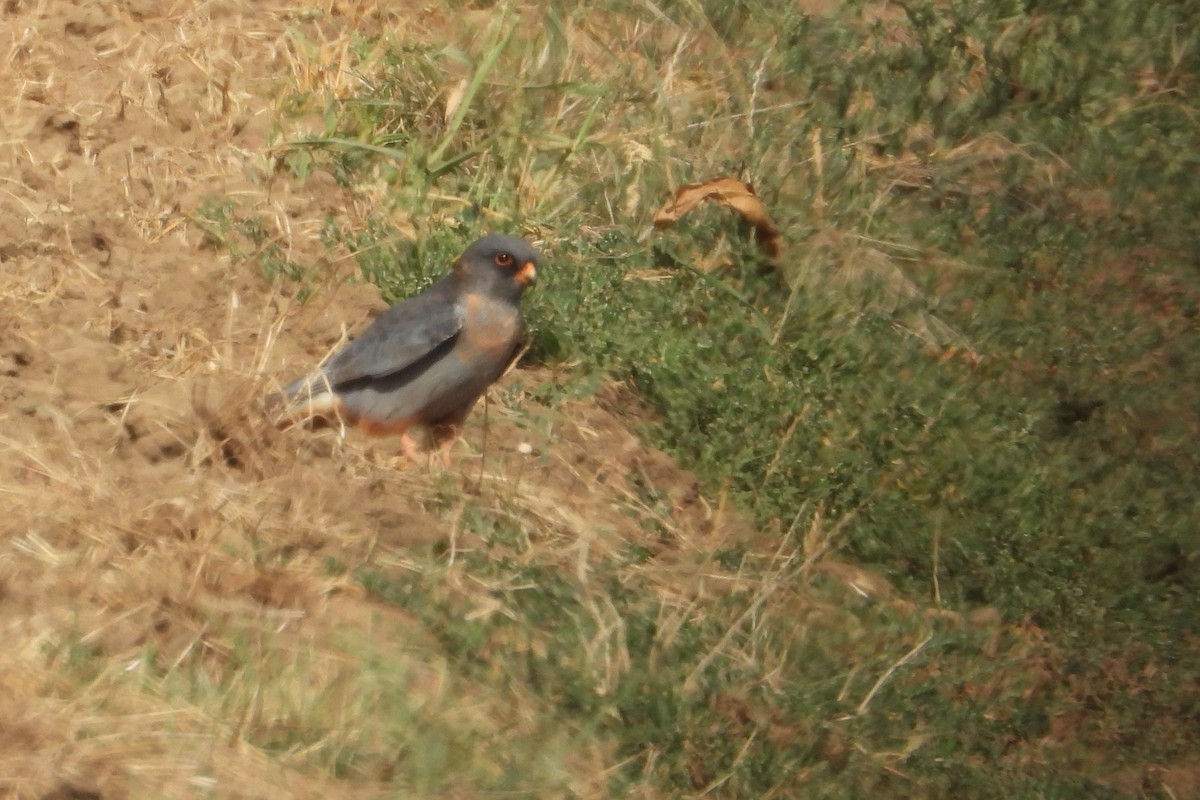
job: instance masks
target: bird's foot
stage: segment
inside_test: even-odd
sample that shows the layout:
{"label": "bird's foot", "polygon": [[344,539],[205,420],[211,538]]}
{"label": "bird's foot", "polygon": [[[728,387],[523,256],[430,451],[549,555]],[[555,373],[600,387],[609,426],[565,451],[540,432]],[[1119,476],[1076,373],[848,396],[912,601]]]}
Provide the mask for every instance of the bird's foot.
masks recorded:
{"label": "bird's foot", "polygon": [[417,444],[407,432],[401,434],[401,447],[405,456],[414,464],[419,464],[422,460],[422,452]]}
{"label": "bird's foot", "polygon": [[460,425],[444,424],[432,428],[431,432],[433,437],[435,449],[430,455],[431,463],[436,461],[443,470],[449,470],[452,460],[451,455],[453,446],[458,440],[461,430]]}

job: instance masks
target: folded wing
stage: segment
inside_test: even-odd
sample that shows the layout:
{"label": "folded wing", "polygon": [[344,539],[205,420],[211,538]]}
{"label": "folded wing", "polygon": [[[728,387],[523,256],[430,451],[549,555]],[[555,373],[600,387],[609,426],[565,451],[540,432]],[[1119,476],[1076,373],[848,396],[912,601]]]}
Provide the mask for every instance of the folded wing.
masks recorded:
{"label": "folded wing", "polygon": [[466,314],[464,308],[458,303],[453,284],[449,276],[425,292],[391,307],[382,314],[354,341],[330,359],[318,373],[299,379],[285,389],[284,393],[291,397],[328,388],[336,390],[339,386],[363,380],[394,375],[420,362],[458,335],[462,328]]}

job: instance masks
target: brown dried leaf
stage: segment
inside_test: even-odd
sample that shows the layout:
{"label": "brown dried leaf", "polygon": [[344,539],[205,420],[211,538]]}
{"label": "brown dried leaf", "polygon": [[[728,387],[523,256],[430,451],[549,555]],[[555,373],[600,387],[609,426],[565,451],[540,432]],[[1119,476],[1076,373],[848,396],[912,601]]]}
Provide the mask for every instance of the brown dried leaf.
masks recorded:
{"label": "brown dried leaf", "polygon": [[758,244],[772,258],[778,257],[782,250],[782,239],[778,229],[771,220],[764,205],[751,184],[727,177],[699,183],[685,185],[677,190],[674,197],[656,212],[653,223],[656,228],[664,228],[672,225],[702,202],[711,199],[733,209],[754,226]]}

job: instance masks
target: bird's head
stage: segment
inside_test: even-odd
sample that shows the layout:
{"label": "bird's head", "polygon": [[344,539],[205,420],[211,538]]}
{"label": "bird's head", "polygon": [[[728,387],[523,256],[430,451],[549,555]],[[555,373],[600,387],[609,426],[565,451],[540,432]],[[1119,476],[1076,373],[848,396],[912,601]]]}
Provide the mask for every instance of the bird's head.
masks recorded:
{"label": "bird's head", "polygon": [[467,248],[457,263],[456,273],[472,287],[489,292],[499,297],[518,300],[524,290],[535,282],[540,255],[530,244],[519,238],[497,234],[492,234],[479,239]]}

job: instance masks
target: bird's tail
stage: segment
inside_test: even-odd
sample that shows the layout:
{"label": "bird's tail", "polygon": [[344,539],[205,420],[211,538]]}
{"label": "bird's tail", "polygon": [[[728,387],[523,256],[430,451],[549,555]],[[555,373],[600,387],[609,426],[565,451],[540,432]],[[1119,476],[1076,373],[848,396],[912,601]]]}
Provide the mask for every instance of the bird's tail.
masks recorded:
{"label": "bird's tail", "polygon": [[341,419],[341,405],[333,388],[324,372],[319,371],[310,375],[299,378],[266,399],[266,405],[278,429],[283,430],[298,424],[328,423]]}

